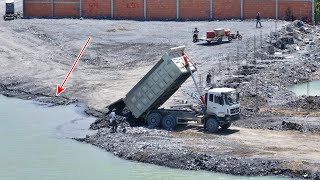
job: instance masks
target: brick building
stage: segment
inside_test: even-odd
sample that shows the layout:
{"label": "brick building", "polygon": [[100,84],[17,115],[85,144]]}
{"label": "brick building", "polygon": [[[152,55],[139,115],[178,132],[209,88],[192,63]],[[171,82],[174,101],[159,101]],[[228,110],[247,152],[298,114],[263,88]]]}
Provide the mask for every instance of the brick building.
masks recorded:
{"label": "brick building", "polygon": [[23,0],[24,17],[40,17],[51,18],[56,17],[60,18],[65,17],[81,17],[104,18],[137,19],[156,19],[189,20],[199,20],[222,19],[245,19],[254,18],[257,12],[261,12],[262,18],[283,19],[287,18],[290,16],[299,19],[312,20],[314,12],[314,0]]}

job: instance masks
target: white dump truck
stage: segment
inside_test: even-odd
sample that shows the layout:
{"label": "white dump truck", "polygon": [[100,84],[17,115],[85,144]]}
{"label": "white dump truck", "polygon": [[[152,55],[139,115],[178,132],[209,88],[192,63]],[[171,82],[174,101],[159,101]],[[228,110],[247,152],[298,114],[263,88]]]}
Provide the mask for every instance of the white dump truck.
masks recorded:
{"label": "white dump truck", "polygon": [[[215,88],[207,90],[204,96],[200,95],[200,91],[193,74],[196,70],[195,66],[187,57],[184,53],[185,46],[180,46],[182,47],[171,48],[169,52],[165,53],[160,60],[135,86],[126,94],[125,98],[119,100],[113,103],[108,106],[109,112],[113,109],[116,109],[117,114],[121,113],[125,107],[130,111],[129,113],[131,117],[134,117],[135,121],[142,121],[147,124],[149,128],[155,128],[162,127],[169,130],[173,129],[180,124],[186,124],[191,121],[197,122],[198,124],[202,124],[206,131],[210,133],[214,133],[218,131],[219,126],[224,129],[229,128],[232,122],[240,118],[240,110],[239,95],[235,89],[229,88]],[[171,97],[190,76],[193,78],[203,105],[202,111],[188,110],[168,109],[158,108]]]}

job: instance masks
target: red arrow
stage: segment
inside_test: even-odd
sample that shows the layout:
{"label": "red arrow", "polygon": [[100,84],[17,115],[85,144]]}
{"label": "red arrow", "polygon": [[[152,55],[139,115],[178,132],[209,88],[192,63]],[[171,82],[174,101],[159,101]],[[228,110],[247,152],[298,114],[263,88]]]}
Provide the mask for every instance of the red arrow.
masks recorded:
{"label": "red arrow", "polygon": [[62,84],[61,83],[61,87],[58,83],[57,87],[56,96],[57,96],[65,90],[66,89],[62,87],[66,84],[66,83],[69,77],[76,65],[79,60],[83,54],[83,53],[85,50],[91,39],[91,38],[90,36],[81,50],[72,66],[69,71]]}

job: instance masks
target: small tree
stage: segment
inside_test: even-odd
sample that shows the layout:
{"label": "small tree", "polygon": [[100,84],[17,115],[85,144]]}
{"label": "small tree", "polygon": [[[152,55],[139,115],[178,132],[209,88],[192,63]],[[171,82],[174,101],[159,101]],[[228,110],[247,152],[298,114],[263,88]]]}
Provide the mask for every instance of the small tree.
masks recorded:
{"label": "small tree", "polygon": [[315,0],[315,19],[317,25],[320,21],[320,0]]}
{"label": "small tree", "polygon": [[287,21],[291,21],[295,20],[295,19],[290,8],[291,7],[288,7],[285,12],[285,20]]}

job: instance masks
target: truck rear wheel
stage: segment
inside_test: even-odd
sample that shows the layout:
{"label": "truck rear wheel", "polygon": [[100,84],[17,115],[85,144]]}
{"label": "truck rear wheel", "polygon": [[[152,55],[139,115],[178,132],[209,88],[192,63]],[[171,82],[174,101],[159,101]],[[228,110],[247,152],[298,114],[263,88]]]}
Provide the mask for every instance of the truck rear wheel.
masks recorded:
{"label": "truck rear wheel", "polygon": [[206,129],[208,133],[216,133],[218,131],[219,125],[218,121],[217,120],[213,118],[210,118],[206,121],[205,128]]}
{"label": "truck rear wheel", "polygon": [[160,113],[154,112],[152,113],[151,113],[147,116],[147,120],[148,128],[155,128],[160,126],[162,117]]}
{"label": "truck rear wheel", "polygon": [[177,124],[176,119],[174,116],[169,114],[169,115],[164,116],[162,120],[162,124],[163,128],[167,130],[171,130],[175,128]]}
{"label": "truck rear wheel", "polygon": [[228,129],[231,125],[231,123],[226,123],[220,126],[222,127],[220,128],[224,129]]}
{"label": "truck rear wheel", "polygon": [[222,38],[220,37],[217,42],[219,43],[217,44],[222,44]]}

